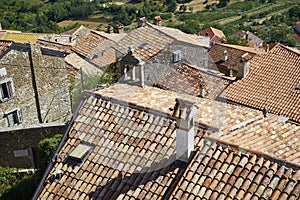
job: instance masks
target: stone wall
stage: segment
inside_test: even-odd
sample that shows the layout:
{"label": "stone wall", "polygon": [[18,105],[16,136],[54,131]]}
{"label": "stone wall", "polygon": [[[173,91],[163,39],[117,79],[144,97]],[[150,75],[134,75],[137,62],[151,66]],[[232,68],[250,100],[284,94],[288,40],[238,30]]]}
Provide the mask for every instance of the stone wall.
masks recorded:
{"label": "stone wall", "polygon": [[0,146],[1,144],[0,153],[0,166],[5,167],[30,168],[35,168],[36,156],[38,144],[41,140],[45,138],[49,138],[57,134],[64,134],[66,130],[67,126],[66,124],[54,123],[49,123],[47,124],[43,124],[27,126],[23,126],[8,128],[0,128]]}
{"label": "stone wall", "polygon": [[[174,42],[164,50],[160,52],[155,56],[151,59],[145,63],[144,67],[145,73],[145,85],[151,85],[155,84],[162,78],[172,70],[176,69],[177,66],[182,62],[204,69],[208,69],[208,56],[207,49],[203,47],[185,43],[183,42]],[[181,61],[174,63],[172,61],[172,53],[179,50],[181,53]]]}
{"label": "stone wall", "polygon": [[[38,46],[32,49],[35,78],[39,100],[42,122],[65,122],[69,121],[72,115],[71,108],[70,97],[68,87],[67,68],[62,57],[51,56],[42,54]],[[38,124],[39,122],[37,113],[37,109],[34,90],[33,87],[32,75],[29,61],[28,46],[14,45],[11,50],[2,57],[0,68],[6,67],[5,68],[7,72],[7,76],[12,78],[14,85],[15,94],[13,98],[4,102],[0,102],[0,127],[7,127],[8,123],[5,114],[6,114],[15,109],[20,109],[23,117],[23,122],[19,125],[25,125]]]}

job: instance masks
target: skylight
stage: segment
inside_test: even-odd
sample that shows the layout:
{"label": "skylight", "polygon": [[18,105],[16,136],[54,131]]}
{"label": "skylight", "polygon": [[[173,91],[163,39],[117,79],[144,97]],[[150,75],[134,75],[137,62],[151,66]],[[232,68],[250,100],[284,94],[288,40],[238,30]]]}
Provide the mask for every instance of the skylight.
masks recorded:
{"label": "skylight", "polygon": [[69,154],[69,158],[75,161],[79,162],[83,162],[87,156],[91,151],[92,150],[92,146],[85,144],[80,144]]}

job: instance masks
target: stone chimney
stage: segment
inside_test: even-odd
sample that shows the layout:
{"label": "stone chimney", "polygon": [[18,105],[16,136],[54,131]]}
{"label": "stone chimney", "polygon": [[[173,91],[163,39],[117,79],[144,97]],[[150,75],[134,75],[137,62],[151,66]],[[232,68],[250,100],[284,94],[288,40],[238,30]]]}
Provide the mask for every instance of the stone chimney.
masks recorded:
{"label": "stone chimney", "polygon": [[228,68],[229,72],[229,77],[233,77],[233,66],[231,66]]}
{"label": "stone chimney", "polygon": [[117,25],[117,33],[124,33],[124,25],[120,23],[115,24]]}
{"label": "stone chimney", "polygon": [[194,121],[194,117],[198,110],[198,107],[192,102],[180,99],[177,98],[174,110],[173,116],[176,117],[176,159],[180,161],[187,162],[188,162],[193,152],[194,148],[194,138],[195,130]]}
{"label": "stone chimney", "polygon": [[144,87],[145,83],[144,72],[144,63],[141,58],[137,57],[134,53],[134,49],[130,47],[129,48],[128,53],[118,62],[120,63],[123,76],[123,81],[129,84],[137,85],[141,87]]}
{"label": "stone chimney", "polygon": [[162,20],[160,16],[155,16],[153,20],[153,24],[160,26],[162,26]]}
{"label": "stone chimney", "polygon": [[205,82],[201,80],[199,84],[200,88],[200,92],[199,96],[203,98],[205,97],[205,86],[206,86]]}
{"label": "stone chimney", "polygon": [[114,30],[113,26],[109,25],[107,27],[107,32],[109,33],[113,33],[114,31]]}
{"label": "stone chimney", "polygon": [[249,37],[249,31],[246,31],[245,39],[248,41]]}
{"label": "stone chimney", "polygon": [[138,27],[144,27],[146,24],[146,19],[147,18],[143,17],[139,19],[138,23]]}
{"label": "stone chimney", "polygon": [[269,52],[269,44],[266,44],[266,50],[264,51]]}
{"label": "stone chimney", "polygon": [[244,78],[248,75],[249,71],[249,68],[251,56],[247,53],[243,54],[238,64],[238,72],[237,77],[240,78]]}
{"label": "stone chimney", "polygon": [[222,61],[224,61],[224,62],[228,60],[228,54],[227,50],[225,50],[222,55]]}

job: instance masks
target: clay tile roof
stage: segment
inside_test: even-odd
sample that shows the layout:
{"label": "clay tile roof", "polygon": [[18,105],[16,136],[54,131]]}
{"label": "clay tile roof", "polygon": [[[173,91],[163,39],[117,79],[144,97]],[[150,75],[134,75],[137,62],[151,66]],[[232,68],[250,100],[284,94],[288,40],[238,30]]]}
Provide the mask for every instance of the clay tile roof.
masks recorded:
{"label": "clay tile roof", "polygon": [[263,108],[267,108],[269,112],[279,115],[287,117],[295,121],[300,122],[300,90],[296,89],[300,81],[300,52],[281,45],[277,45],[272,50],[265,54],[254,57],[250,63],[250,73],[244,78],[228,86],[224,92],[224,97],[231,101],[254,108],[262,110]]}
{"label": "clay tile roof", "polygon": [[133,48],[135,51],[136,56],[140,57],[143,61],[147,61],[155,55],[160,51],[164,49],[170,44],[176,40],[162,32],[158,28],[147,23],[145,26],[135,29],[129,33],[118,42],[118,49],[125,54],[127,53],[129,47]]}
{"label": "clay tile roof", "polygon": [[211,135],[218,137],[220,141],[225,141],[234,144],[240,148],[245,149],[259,151],[265,154],[288,162],[293,163],[300,165],[300,127],[293,124],[278,121],[281,120],[276,116],[271,116],[257,121],[245,127],[239,129],[232,132],[224,133],[218,133]]}
{"label": "clay tile roof", "polygon": [[[87,144],[92,147],[92,151],[88,154],[86,159],[80,164],[73,163],[67,158],[64,160],[58,157],[47,179],[51,181],[51,175],[58,169],[62,170],[62,176],[58,183],[54,181],[46,184],[39,196],[39,199],[49,198],[50,194],[56,198],[77,199],[81,197],[88,197],[94,199],[125,199],[129,198],[142,199],[149,198],[162,199],[169,189],[173,187],[173,182],[176,178],[184,169],[171,165],[175,160],[174,156],[175,146],[175,121],[166,115],[148,112],[133,106],[129,106],[119,101],[92,95],[86,97],[75,119],[70,128],[66,142],[60,150],[58,155],[66,155],[73,151],[79,144]],[[203,131],[199,129],[196,134],[201,138]],[[69,188],[67,193],[65,188]]]}
{"label": "clay tile roof", "polygon": [[207,36],[207,33],[210,38],[210,41],[214,41],[218,43],[220,43],[225,36],[223,32],[221,30],[211,27],[207,27],[209,28],[206,28],[200,31],[200,35],[203,36]]}
{"label": "clay tile roof", "polygon": [[247,36],[249,41],[253,42],[254,45],[249,45],[255,47],[259,47],[264,41],[254,34],[252,32],[248,31],[242,31],[244,30],[240,31],[234,34],[235,37],[240,37],[246,39],[247,39]]}
{"label": "clay tile roof", "polygon": [[12,41],[2,40],[0,40],[0,55],[6,51],[13,43]]}
{"label": "clay tile roof", "polygon": [[190,34],[185,33],[177,29],[168,27],[161,26],[149,25],[151,26],[171,37],[172,37],[177,40],[183,42],[204,47],[208,47],[198,41],[197,39],[198,39],[202,36],[198,36]]}
{"label": "clay tile roof", "polygon": [[94,75],[96,74],[101,75],[103,72],[99,69],[90,63],[86,60],[82,58],[75,53],[71,53],[65,57],[65,62],[77,70],[81,70],[79,69],[82,68],[83,72],[88,75]]}
{"label": "clay tile roof", "polygon": [[[295,199],[299,198],[299,169],[293,169],[284,167],[283,165],[272,162],[262,157],[258,157],[250,153],[242,153],[238,150],[233,149],[219,144],[209,140],[205,140],[202,147],[202,151],[197,151],[196,155],[188,167],[179,183],[178,182],[177,190],[174,190],[170,199],[226,199],[274,199],[291,197],[291,198]],[[281,170],[281,173],[276,173]]]}
{"label": "clay tile roof", "polygon": [[[223,44],[219,44],[217,43],[211,47],[208,53],[209,53],[210,59],[213,64],[216,64],[220,72],[225,73],[227,73],[228,68],[232,66],[234,71],[237,72],[238,67],[237,66],[239,61],[243,55],[248,54],[249,59],[253,58],[256,55],[261,53],[253,48],[240,46],[236,45]],[[222,60],[222,56],[224,51],[227,51],[227,60],[225,61]]]}
{"label": "clay tile roof", "polygon": [[[199,115],[196,119],[196,125],[194,153],[190,161],[184,165],[175,162],[176,121],[171,115],[169,108],[170,104],[174,105],[177,97],[185,101],[194,102],[203,114],[207,116],[206,104],[199,105],[199,101],[212,102],[204,98],[197,101],[195,97],[190,97],[183,95],[174,96],[171,92],[151,87],[142,88],[123,84],[116,84],[109,87],[85,94],[80,106],[64,137],[64,141],[58,150],[46,179],[37,192],[37,199],[133,199],[216,199],[231,198],[244,199],[255,198],[274,199],[291,197],[295,199],[299,198],[299,185],[300,171],[298,166],[279,161],[254,151],[247,151],[208,135],[209,131],[201,129],[197,124],[200,120]],[[72,152],[72,157],[79,153],[78,146],[90,149],[85,158],[78,157],[81,163],[76,162],[67,156]],[[229,112],[252,112],[251,109],[229,107]],[[236,118],[232,118],[235,124],[243,124],[237,129],[250,125],[242,122]],[[55,180],[57,170],[61,170],[61,177]],[[255,118],[254,110],[250,118]],[[218,120],[228,120],[219,118]]]}
{"label": "clay tile roof", "polygon": [[202,87],[206,88],[205,93],[205,98],[212,99],[216,99],[218,96],[225,88],[229,83],[229,81],[225,80],[206,71],[198,69],[187,64],[181,63],[176,69],[160,79],[157,84],[157,87],[164,89],[173,91],[179,93],[184,93],[196,96],[199,96],[200,92],[200,83],[202,82],[206,85]]}
{"label": "clay tile roof", "polygon": [[88,34],[88,33],[92,30],[82,25],[81,26],[67,31],[62,34],[67,35],[77,35],[78,37],[82,37]]}
{"label": "clay tile roof", "polygon": [[113,48],[116,44],[112,41],[102,36],[97,33],[92,31],[84,37],[78,42],[76,43],[72,49],[74,51],[78,54],[85,58],[88,62],[90,62],[94,64],[99,68],[104,67],[116,61],[116,54],[114,48]]}
{"label": "clay tile roof", "polygon": [[[99,95],[117,99],[121,101],[125,101],[133,105],[139,105],[145,108],[145,109],[156,110],[172,115],[174,106],[176,102],[176,98],[180,98],[188,101],[195,102],[195,105],[199,108],[199,112],[195,116],[196,121],[206,127],[216,128],[224,131],[228,130],[235,129],[237,124],[245,124],[249,123],[254,120],[259,119],[263,116],[261,111],[254,110],[249,108],[231,105],[216,101],[214,101],[204,98],[200,98],[193,96],[185,94],[180,94],[172,91],[159,89],[154,87],[145,87],[143,88],[135,86],[129,86],[125,84],[116,84],[109,87],[95,91],[95,93]],[[217,118],[220,120],[213,120]]]}

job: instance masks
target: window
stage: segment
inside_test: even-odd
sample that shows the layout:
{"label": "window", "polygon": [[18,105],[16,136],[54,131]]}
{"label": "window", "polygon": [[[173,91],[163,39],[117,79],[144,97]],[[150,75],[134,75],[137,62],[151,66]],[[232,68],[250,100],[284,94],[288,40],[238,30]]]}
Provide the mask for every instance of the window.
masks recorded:
{"label": "window", "polygon": [[91,151],[92,150],[92,146],[85,144],[80,144],[69,154],[69,158],[74,161],[77,162],[81,162],[79,163],[83,162]]}
{"label": "window", "polygon": [[12,78],[6,78],[0,81],[0,101],[2,102],[6,101],[10,99],[14,96],[14,88]]}
{"label": "window", "polygon": [[8,126],[11,127],[15,126],[21,123],[22,123],[22,114],[20,110],[21,109],[16,109],[12,111],[10,111],[10,112],[6,114],[6,117],[8,122]]}
{"label": "window", "polygon": [[175,51],[172,53],[172,59],[173,63],[175,63],[181,61],[181,51],[179,50]]}

